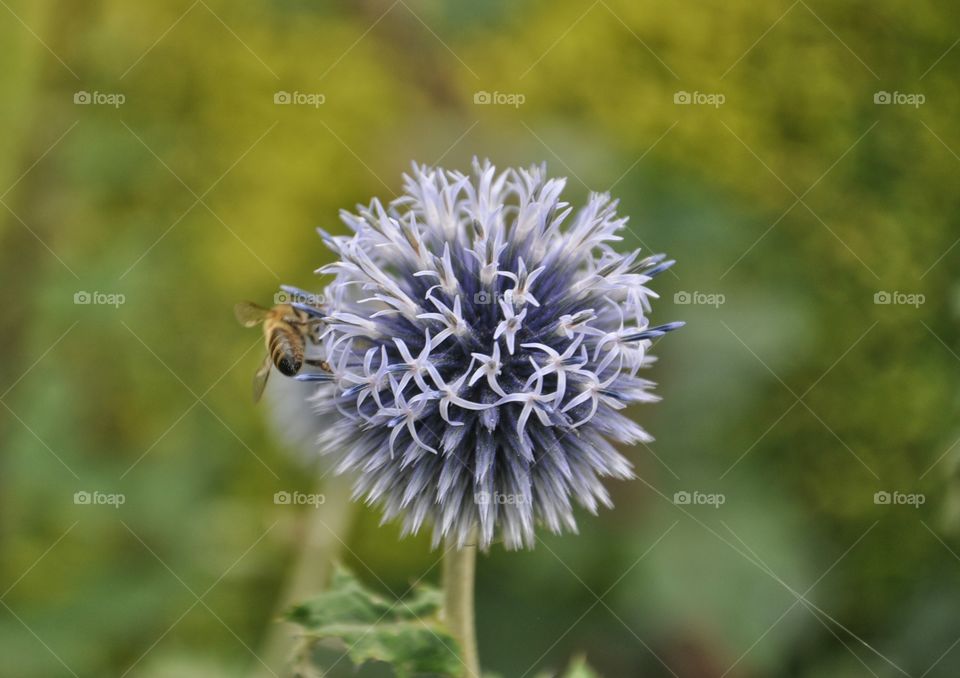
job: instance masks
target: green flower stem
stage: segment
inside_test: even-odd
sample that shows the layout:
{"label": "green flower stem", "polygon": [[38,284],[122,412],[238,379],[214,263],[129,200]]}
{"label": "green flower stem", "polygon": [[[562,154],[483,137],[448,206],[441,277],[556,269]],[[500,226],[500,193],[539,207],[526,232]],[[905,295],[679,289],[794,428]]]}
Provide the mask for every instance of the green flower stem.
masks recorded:
{"label": "green flower stem", "polygon": [[[299,551],[276,603],[274,618],[280,618],[291,606],[323,591],[329,579],[332,565],[340,553],[342,541],[346,536],[353,514],[350,483],[335,479],[317,487],[324,492],[325,500],[321,506],[301,511],[302,535],[299,540]],[[287,675],[296,640],[295,635],[288,624],[271,623],[259,654],[261,661],[255,662],[249,678],[273,678]]]}
{"label": "green flower stem", "polygon": [[443,615],[450,631],[459,643],[463,662],[465,666],[464,678],[480,678],[479,664],[475,629],[474,590],[476,555],[477,548],[474,539],[470,539],[471,543],[461,549],[451,545],[443,558],[443,592],[444,596]]}

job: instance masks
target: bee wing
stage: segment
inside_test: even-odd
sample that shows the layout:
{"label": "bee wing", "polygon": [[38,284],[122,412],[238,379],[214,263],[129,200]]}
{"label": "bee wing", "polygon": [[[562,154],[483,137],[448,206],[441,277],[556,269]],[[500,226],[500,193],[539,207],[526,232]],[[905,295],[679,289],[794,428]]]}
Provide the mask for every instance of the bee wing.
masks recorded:
{"label": "bee wing", "polygon": [[267,355],[262,364],[254,376],[253,381],[253,394],[254,402],[259,402],[271,371],[272,363],[270,356]]}
{"label": "bee wing", "polygon": [[245,327],[252,327],[263,321],[270,311],[258,305],[248,301],[236,303],[234,310],[234,314],[239,323]]}

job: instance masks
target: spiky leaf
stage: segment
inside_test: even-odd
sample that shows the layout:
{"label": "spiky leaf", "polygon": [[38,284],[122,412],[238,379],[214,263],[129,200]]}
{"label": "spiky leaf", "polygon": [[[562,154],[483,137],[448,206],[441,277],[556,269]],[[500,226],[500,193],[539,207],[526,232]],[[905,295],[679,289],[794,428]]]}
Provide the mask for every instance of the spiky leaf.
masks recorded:
{"label": "spiky leaf", "polygon": [[407,599],[390,602],[365,587],[354,575],[344,568],[337,568],[329,590],[291,609],[286,618],[303,628],[304,662],[313,662],[312,648],[319,644],[333,644],[344,649],[352,662],[358,666],[370,660],[391,664],[398,678],[411,678],[425,675],[454,678],[461,676],[464,671],[457,644],[439,618],[442,596],[438,590],[420,585]]}

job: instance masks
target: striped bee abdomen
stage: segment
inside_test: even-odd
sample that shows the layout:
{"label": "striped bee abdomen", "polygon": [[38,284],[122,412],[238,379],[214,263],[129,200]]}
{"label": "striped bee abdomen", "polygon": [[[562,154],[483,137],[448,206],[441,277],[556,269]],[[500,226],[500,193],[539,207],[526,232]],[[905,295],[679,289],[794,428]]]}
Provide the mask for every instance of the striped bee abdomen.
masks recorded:
{"label": "striped bee abdomen", "polygon": [[303,339],[300,333],[294,328],[284,323],[273,328],[269,336],[268,349],[272,360],[277,369],[286,376],[294,376],[299,372],[302,366],[304,353]]}

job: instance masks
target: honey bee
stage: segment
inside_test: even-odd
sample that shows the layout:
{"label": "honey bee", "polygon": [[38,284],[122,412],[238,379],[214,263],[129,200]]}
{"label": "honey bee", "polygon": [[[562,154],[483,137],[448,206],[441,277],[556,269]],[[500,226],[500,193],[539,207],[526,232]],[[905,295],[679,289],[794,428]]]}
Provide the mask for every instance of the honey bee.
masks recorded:
{"label": "honey bee", "polygon": [[328,372],[330,367],[325,361],[305,359],[305,349],[308,340],[316,342],[318,338],[318,325],[323,321],[323,314],[314,307],[298,303],[281,303],[267,309],[252,302],[246,301],[235,304],[235,315],[240,324],[248,328],[262,323],[267,354],[261,366],[255,374],[253,381],[253,394],[255,403],[260,399],[273,366],[285,376],[292,377],[298,374],[304,364],[316,366]]}

